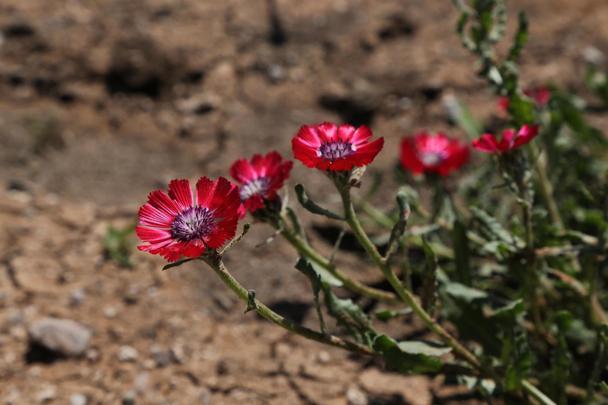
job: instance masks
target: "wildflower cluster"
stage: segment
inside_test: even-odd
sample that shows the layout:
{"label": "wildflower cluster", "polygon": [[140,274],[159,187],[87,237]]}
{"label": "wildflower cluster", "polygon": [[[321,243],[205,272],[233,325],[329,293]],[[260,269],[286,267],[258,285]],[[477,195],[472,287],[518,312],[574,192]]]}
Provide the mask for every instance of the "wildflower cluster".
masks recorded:
{"label": "wildflower cluster", "polygon": [[[538,87],[522,92],[515,63],[525,42],[527,22],[522,14],[512,48],[504,62],[497,58],[492,48],[504,32],[504,2],[497,0],[458,2],[463,13],[458,28],[466,47],[480,57],[481,73],[499,97],[501,136],[477,130],[485,126],[465,116],[458,119],[471,140],[424,132],[402,137],[398,154],[381,154],[385,138],[375,138],[369,127],[327,123],[302,126],[291,140],[293,157],[305,167],[327,175],[342,203],[338,210],[320,206],[300,183],[294,188],[298,203],[308,212],[340,223],[343,229],[329,258],[316,250],[298,216],[281,191],[289,179],[294,164],[273,150],[236,160],[228,170],[235,184],[221,177],[216,180],[200,177],[193,190],[188,180],[172,180],[167,191],[154,190],[140,210],[136,232],[142,242],[138,249],[164,257],[172,267],[193,259],[205,262],[250,309],[273,323],[303,337],[361,354],[381,357],[389,370],[406,373],[452,374],[484,398],[501,397],[507,402],[529,402],[546,404],[602,401],[608,386],[604,381],[608,364],[608,317],[604,310],[608,297],[603,288],[608,270],[608,175],[608,141],[588,123],[570,96],[556,88]],[[269,308],[232,276],[222,259],[247,231],[248,224],[237,237],[237,224],[249,213],[256,222],[269,225],[294,248],[299,257],[296,267],[310,282],[319,325],[318,330],[295,324]],[[372,204],[375,190],[387,188],[374,183],[365,194],[364,169],[381,156],[398,164],[399,189],[394,210],[381,210]],[[345,232],[355,239],[391,289],[385,290],[358,281],[357,270],[340,268],[340,245]],[[433,336],[434,341],[412,340],[396,341],[375,324],[415,316]],[[348,290],[355,298],[365,297],[374,303],[366,313],[355,300],[341,298],[336,290]],[[374,238],[365,228],[374,226]],[[576,148],[577,141],[591,147]],[[335,321],[329,327],[327,315]]]}

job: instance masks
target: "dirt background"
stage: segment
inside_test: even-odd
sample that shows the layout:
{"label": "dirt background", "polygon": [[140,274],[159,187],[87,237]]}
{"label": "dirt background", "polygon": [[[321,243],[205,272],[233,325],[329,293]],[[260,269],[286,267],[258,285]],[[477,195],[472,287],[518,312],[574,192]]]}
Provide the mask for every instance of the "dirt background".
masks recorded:
{"label": "dirt background", "polygon": [[[0,329],[0,399],[5,403],[142,404],[406,404],[461,403],[471,400],[466,389],[438,379],[381,374],[379,364],[292,337],[247,313],[206,269],[189,266],[161,273],[161,259],[134,252],[132,269],[123,269],[104,255],[103,239],[110,224],[123,228],[133,221],[148,192],[172,178],[225,175],[233,159],[273,148],[289,156],[289,140],[301,124],[328,120],[370,125],[376,134],[386,137],[386,148],[374,164],[379,170],[394,166],[399,138],[418,129],[443,130],[463,137],[449,122],[443,102],[452,93],[467,103],[479,118],[490,119],[497,114],[495,99],[473,74],[474,59],[463,50],[453,30],[458,16],[450,1],[330,0],[307,1],[277,0],[275,14],[265,1],[139,0],[1,0],[0,5]],[[590,45],[608,55],[608,3],[604,0],[510,1],[510,11],[526,8],[530,19],[531,40],[523,55],[522,76],[526,87],[554,82],[582,92],[583,52]],[[292,269],[296,255],[281,241],[255,249],[272,231],[258,225],[227,261],[237,278],[280,312],[314,326],[307,281]],[[76,320],[94,332],[88,349],[82,358],[62,359],[38,351],[28,341],[28,327],[35,321],[48,316]],[[334,203],[321,176],[314,178],[296,163],[292,182],[303,180],[321,202]],[[407,320],[402,334],[421,336],[425,332]],[[359,268],[357,277],[377,282],[374,271]],[[606,131],[608,123],[598,116],[592,118]],[[342,257],[346,265],[358,258]]]}

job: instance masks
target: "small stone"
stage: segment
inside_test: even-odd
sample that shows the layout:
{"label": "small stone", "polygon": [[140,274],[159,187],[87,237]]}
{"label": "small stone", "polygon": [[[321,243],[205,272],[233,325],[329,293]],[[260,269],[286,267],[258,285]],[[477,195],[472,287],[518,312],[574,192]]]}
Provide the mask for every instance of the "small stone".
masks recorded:
{"label": "small stone", "polygon": [[138,353],[136,349],[130,346],[126,345],[120,347],[117,356],[120,362],[131,362],[136,360],[138,356]]}
{"label": "small stone", "polygon": [[211,405],[211,392],[208,388],[204,387],[202,387],[199,396],[199,403],[203,405]]}
{"label": "small stone", "polygon": [[164,350],[158,346],[155,345],[151,347],[151,353],[155,363],[157,367],[162,368],[168,366],[172,362],[173,358],[172,352],[168,350]]}
{"label": "small stone", "polygon": [[105,307],[103,311],[105,316],[110,319],[116,317],[117,313],[117,310],[113,307]]}
{"label": "small stone", "polygon": [[99,351],[95,349],[90,349],[86,351],[86,359],[93,362],[98,360],[99,358]]}
{"label": "small stone", "polygon": [[286,77],[286,73],[284,68],[280,65],[276,64],[273,64],[269,66],[267,70],[267,74],[270,80],[275,83],[279,82],[285,78]]}
{"label": "small stone", "polygon": [[331,358],[330,354],[326,351],[322,351],[318,353],[317,357],[319,362],[323,364],[324,364],[328,363],[331,359]]}
{"label": "small stone", "polygon": [[134,382],[134,388],[136,392],[141,394],[146,392],[148,388],[150,377],[149,373],[145,372],[144,372],[137,375]]}
{"label": "small stone", "polygon": [[89,329],[78,323],[68,319],[47,318],[34,322],[29,329],[29,334],[32,341],[41,345],[53,351],[55,351],[67,356],[77,356],[81,355],[87,350],[92,333]]}
{"label": "small stone", "polygon": [[347,400],[349,405],[368,405],[368,400],[366,394],[357,387],[356,386],[352,386],[348,388],[346,394]]}
{"label": "small stone", "polygon": [[87,397],[85,395],[81,394],[74,394],[70,396],[69,400],[69,404],[72,405],[87,405],[88,401]]}
{"label": "small stone", "polygon": [[85,293],[84,289],[80,288],[71,292],[69,300],[69,304],[70,306],[75,307],[80,306],[84,301],[85,297]]}
{"label": "small stone", "polygon": [[172,356],[173,361],[177,362],[175,363],[183,364],[185,359],[185,355],[184,348],[182,345],[174,345],[170,350],[170,352]]}
{"label": "small stone", "polygon": [[127,291],[123,297],[123,301],[127,304],[129,305],[133,305],[137,303],[139,298],[140,292],[138,287],[134,286],[130,286]]}

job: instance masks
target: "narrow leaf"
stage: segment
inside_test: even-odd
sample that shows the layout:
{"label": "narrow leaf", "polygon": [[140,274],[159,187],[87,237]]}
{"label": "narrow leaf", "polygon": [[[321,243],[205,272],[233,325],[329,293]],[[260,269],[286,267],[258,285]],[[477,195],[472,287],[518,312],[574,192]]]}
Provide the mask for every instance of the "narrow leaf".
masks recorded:
{"label": "narrow leaf", "polygon": [[197,259],[195,258],[184,258],[186,259],[177,260],[179,261],[169,263],[164,266],[163,265],[162,271],[167,270],[171,268],[178,267],[187,262],[192,261]]}
{"label": "narrow leaf", "polygon": [[320,206],[310,199],[304,188],[301,184],[295,185],[295,190],[299,203],[306,209],[310,212],[314,214],[321,215],[325,216],[331,219],[344,220],[344,217]]}
{"label": "narrow leaf", "polygon": [[422,342],[397,342],[391,338],[385,335],[379,335],[374,340],[372,344],[373,349],[383,356],[387,369],[403,373],[434,373],[440,371],[443,366],[443,361],[435,356],[447,353],[444,349],[434,348]]}

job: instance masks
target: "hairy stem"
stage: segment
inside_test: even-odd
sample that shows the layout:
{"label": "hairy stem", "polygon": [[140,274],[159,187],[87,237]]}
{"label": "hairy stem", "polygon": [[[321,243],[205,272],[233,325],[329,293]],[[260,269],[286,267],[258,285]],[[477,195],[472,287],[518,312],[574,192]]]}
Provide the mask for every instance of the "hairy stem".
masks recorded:
{"label": "hairy stem", "polygon": [[[268,307],[258,300],[254,298],[254,310],[261,316],[267,320],[293,333],[314,341],[348,350],[356,353],[368,355],[374,355],[373,350],[366,346],[336,336],[315,331],[294,323],[288,320]],[[215,257],[206,257],[203,259],[214,271],[227,286],[242,300],[246,303],[250,302],[249,291],[240,284],[230,273],[219,256]]]}
{"label": "hairy stem", "polygon": [[477,357],[455,339],[428,314],[420,304],[417,298],[409,291],[405,288],[394,272],[384,260],[364,230],[360,223],[353,206],[350,195],[350,190],[347,188],[339,189],[343,202],[345,219],[361,245],[366,251],[391,285],[401,300],[412,308],[413,312],[421,319],[428,328],[440,337],[442,341],[452,348],[455,354],[475,368],[480,369],[481,365]]}

